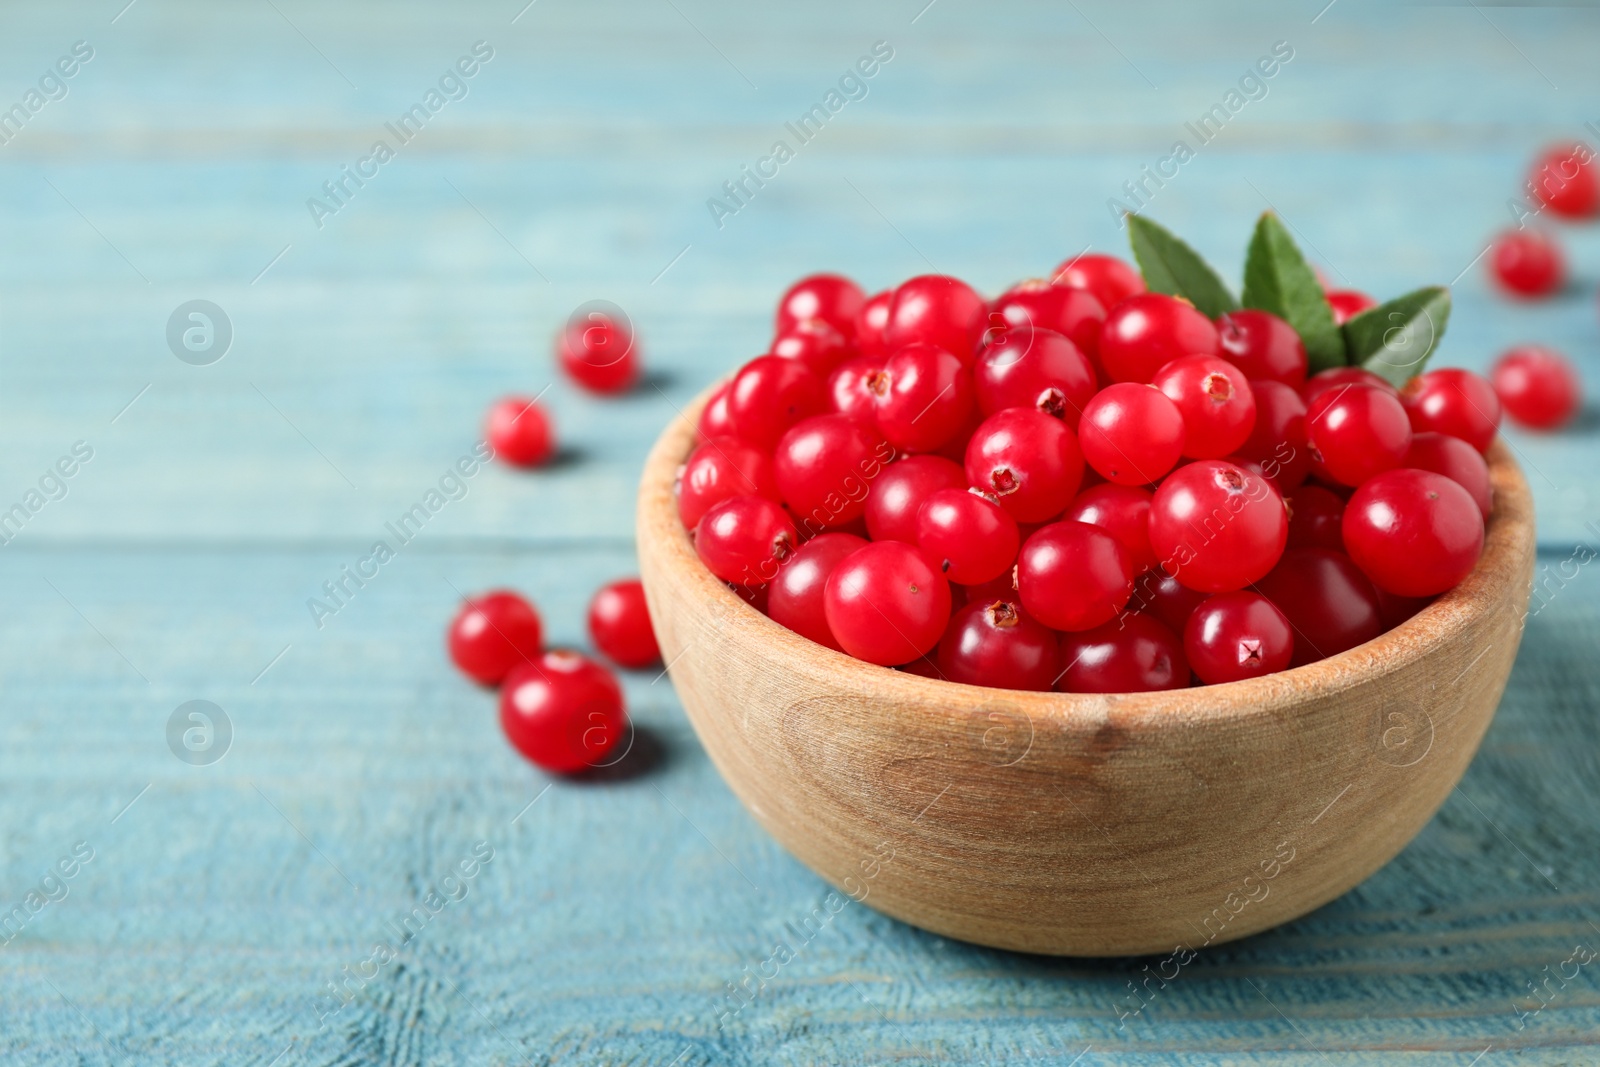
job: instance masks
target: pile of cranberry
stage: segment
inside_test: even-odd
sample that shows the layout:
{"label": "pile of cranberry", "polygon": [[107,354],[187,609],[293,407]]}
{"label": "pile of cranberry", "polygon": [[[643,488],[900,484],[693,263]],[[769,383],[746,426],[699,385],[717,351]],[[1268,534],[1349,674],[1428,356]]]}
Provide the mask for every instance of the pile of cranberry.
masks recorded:
{"label": "pile of cranberry", "polygon": [[[921,275],[869,298],[854,282],[832,273],[805,277],[781,297],[770,352],[749,361],[708,400],[677,486],[679,514],[704,565],[772,619],[816,642],[872,663],[970,684],[1028,690],[1135,693],[1252,678],[1330,656],[1376,637],[1464,579],[1478,561],[1493,500],[1485,453],[1496,435],[1502,406],[1489,382],[1468,370],[1440,369],[1413,378],[1401,388],[1359,366],[1308,374],[1307,350],[1293,327],[1267,310],[1241,309],[1210,319],[1184,298],[1150,291],[1132,267],[1108,255],[1082,255],[1060,266],[1050,281],[1024,281],[991,302],[953,276]],[[1339,301],[1373,304],[1359,293],[1329,298],[1339,322],[1355,312]]]}

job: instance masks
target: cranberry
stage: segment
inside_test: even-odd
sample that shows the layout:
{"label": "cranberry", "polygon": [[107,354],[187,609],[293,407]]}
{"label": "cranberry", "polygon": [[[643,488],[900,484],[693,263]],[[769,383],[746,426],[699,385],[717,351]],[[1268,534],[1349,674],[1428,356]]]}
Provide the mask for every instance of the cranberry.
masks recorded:
{"label": "cranberry", "polygon": [[1059,686],[1062,691],[1082,693],[1134,693],[1184,688],[1189,684],[1190,672],[1181,641],[1173,631],[1152,616],[1139,613],[1130,613],[1097,627],[1081,632],[1064,634],[1060,640],[1063,671]]}
{"label": "cranberry", "polygon": [[1180,412],[1185,432],[1182,455],[1191,458],[1218,458],[1228,455],[1243,445],[1250,435],[1256,419],[1256,404],[1253,392],[1241,369],[1224,359],[1210,356],[1187,356],[1172,361],[1157,371],[1153,385],[1174,402]]}
{"label": "cranberry", "polygon": [[809,416],[822,413],[827,408],[824,385],[817,375],[801,362],[767,354],[751,360],[735,376],[730,386],[728,402],[730,418],[740,438],[755,446],[770,450],[789,427]]}
{"label": "cranberry", "polygon": [[1153,386],[1126,382],[1111,384],[1094,396],[1086,407],[1079,428],[1079,443],[1088,465],[1112,483],[1131,486],[1155,483],[1175,465],[1183,451],[1185,436],[1184,418],[1174,400]]}
{"label": "cranberry", "polygon": [[1219,350],[1218,333],[1212,323],[1188,302],[1165,294],[1144,293],[1127,298],[1109,311],[1102,329],[1098,350],[1099,364],[1112,381],[1149,383],[1161,367],[1174,359],[1189,355],[1216,355]]}
{"label": "cranberry", "polygon": [[1395,395],[1368,385],[1353,384],[1317,394],[1308,404],[1306,425],[1313,467],[1321,474],[1340,484],[1356,486],[1377,474],[1399,465],[1411,445],[1413,423]]}
{"label": "cranberry", "polygon": [[1276,381],[1297,388],[1307,379],[1308,363],[1303,343],[1298,334],[1286,321],[1266,311],[1253,309],[1242,309],[1221,315],[1215,322],[1220,354],[1242,370],[1247,379]]}
{"label": "cranberry", "polygon": [[1268,573],[1275,566],[1286,544],[1288,520],[1282,497],[1264,478],[1225,460],[1199,460],[1180,468],[1162,482],[1153,496],[1150,514],[1150,542],[1164,568],[1185,586],[1208,593],[1239,589]]}
{"label": "cranberry", "polygon": [[637,578],[614,581],[599,589],[590,602],[587,621],[590,636],[597,648],[611,660],[624,667],[641,668],[659,661],[660,655],[641,582]]}
{"label": "cranberry", "polygon": [[996,503],[973,490],[941,489],[929,496],[920,507],[917,520],[917,544],[931,561],[942,562],[942,570],[948,580],[966,585],[983,584],[1009,572],[1015,561],[1020,542],[1016,520]]}
{"label": "cranberry", "polygon": [[[998,599],[1018,600],[1015,582],[1015,568],[1012,567],[996,578],[981,584],[966,586],[952,585],[953,596],[959,594],[962,603],[975,603]],[[1026,532],[1031,535],[1032,529]]]}
{"label": "cranberry", "polygon": [[733,496],[754,495],[778,501],[780,494],[772,460],[767,454],[734,438],[715,437],[697,446],[679,473],[676,486],[680,518],[686,529],[692,530],[706,512],[714,505]]}
{"label": "cranberry", "polygon": [[1086,289],[1057,285],[1035,279],[1019,283],[996,300],[990,315],[991,336],[996,332],[995,313],[999,314],[1001,323],[1010,328],[1026,326],[1054,331],[1068,338],[1087,357],[1092,359],[1097,351],[1099,336],[1106,312],[1104,305]]}
{"label": "cranberry", "polygon": [[1582,218],[1594,215],[1600,208],[1600,179],[1593,160],[1594,153],[1587,145],[1576,143],[1550,147],[1535,160],[1528,179],[1530,192],[1557,214],[1571,218]]}
{"label": "cranberry", "polygon": [[556,348],[559,364],[576,383],[590,391],[603,394],[619,393],[631,388],[639,376],[639,362],[635,340],[629,325],[602,311],[591,310],[584,319],[571,321],[557,337]]}
{"label": "cranberry", "polygon": [[1293,632],[1287,618],[1270,600],[1254,592],[1236,591],[1213,595],[1197,608],[1187,622],[1184,633],[1184,647],[1190,667],[1206,684],[1217,684],[1257,677],[1286,669],[1292,660]]}
{"label": "cranberry", "polygon": [[572,651],[550,651],[518,667],[505,680],[499,707],[501,725],[509,741],[524,757],[549,772],[571,774],[596,765],[617,745],[628,729],[621,688],[610,672],[600,665]]}
{"label": "cranberry", "polygon": [[800,524],[814,530],[841,526],[863,515],[870,484],[894,453],[879,435],[848,415],[830,414],[810,417],[790,428],[778,442],[773,461],[778,485],[784,499]]}
{"label": "cranberry", "polygon": [[1493,386],[1507,414],[1518,423],[1537,430],[1552,430],[1566,423],[1577,411],[1581,402],[1581,387],[1576,370],[1566,358],[1553,350],[1536,346],[1522,346],[1511,350],[1498,360],[1491,372]]}
{"label": "cranberry", "polygon": [[456,666],[474,680],[486,685],[498,684],[514,666],[538,655],[542,648],[543,634],[542,621],[536,609],[525,598],[511,591],[497,590],[464,601],[450,625],[447,636],[448,652]]}
{"label": "cranberry", "polygon": [[1348,502],[1341,525],[1347,552],[1377,588],[1403,597],[1434,596],[1456,586],[1475,566],[1484,542],[1484,520],[1470,493],[1452,479],[1429,471],[1401,469],[1380,474],[1361,486]]}
{"label": "cranberry", "polygon": [[1062,422],[1033,409],[1013,408],[1000,411],[984,420],[972,434],[965,452],[965,471],[969,483],[994,497],[1018,522],[1041,522],[1059,515],[1075,494],[1082,476],[1083,458],[1074,434]]}
{"label": "cranberry", "polygon": [[1326,392],[1341,390],[1352,384],[1368,385],[1397,396],[1399,392],[1383,378],[1363,368],[1355,367],[1338,367],[1322,371],[1310,377],[1300,389],[1300,395],[1308,408],[1316,398]]}
{"label": "cranberry", "polygon": [[1540,232],[1511,230],[1500,235],[1493,244],[1489,262],[1491,276],[1505,292],[1518,297],[1530,298],[1547,296],[1559,290],[1564,282],[1565,270],[1564,256],[1554,238]]}
{"label": "cranberry", "polygon": [[769,609],[770,588],[769,584],[755,585],[742,585],[730,582],[724,583],[731,592],[763,615],[767,614]]}
{"label": "cranberry", "polygon": [[1336,324],[1341,325],[1363,312],[1377,306],[1377,301],[1366,294],[1353,290],[1334,290],[1326,292],[1325,297],[1331,309]]}
{"label": "cranberry", "polygon": [[1018,591],[1027,612],[1055,630],[1072,631],[1091,629],[1116,617],[1131,597],[1133,575],[1127,551],[1113,535],[1099,527],[1076,521],[1063,521],[1044,526],[1027,539],[1019,554],[1016,571]]}
{"label": "cranberry", "polygon": [[868,543],[865,539],[848,533],[824,533],[805,543],[784,562],[770,586],[767,614],[776,622],[813,641],[838,651],[844,651],[828,626],[825,608],[825,589],[828,578],[842,561]]}
{"label": "cranberry", "polygon": [[1175,633],[1181,634],[1188,619],[1196,607],[1207,599],[1208,594],[1186,587],[1162,568],[1155,567],[1136,578],[1134,593],[1128,606],[1129,611],[1138,611],[1150,614],[1159,619]]}
{"label": "cranberry", "polygon": [[778,566],[795,548],[798,538],[794,523],[779,505],[763,497],[744,495],[723,500],[710,508],[695,527],[694,539],[698,556],[712,573],[725,581],[748,586],[764,585],[777,575]]}
{"label": "cranberry", "polygon": [[1287,543],[1289,549],[1312,547],[1343,551],[1342,519],[1345,508],[1345,500],[1329,489],[1314,484],[1301,486],[1288,495],[1286,502],[1290,516]]}
{"label": "cranberry", "polygon": [[1375,588],[1378,600],[1381,623],[1385,631],[1392,629],[1413,617],[1434,601],[1432,597],[1401,597]]}
{"label": "cranberry", "polygon": [[1300,666],[1345,651],[1378,636],[1382,631],[1377,595],[1370,581],[1344,553],[1324,549],[1302,548],[1287,551],[1273,571],[1255,585],[1255,590],[1268,598],[1285,614],[1294,630],[1294,648],[1290,666]]}
{"label": "cranberry", "polygon": [[505,397],[490,408],[484,435],[494,454],[519,468],[540,466],[553,455],[555,447],[553,432],[548,413],[535,400],[519,396]]}
{"label": "cranberry", "polygon": [[1051,330],[1021,325],[1009,327],[980,353],[973,369],[978,407],[985,416],[1010,407],[1029,407],[1063,420],[1076,430],[1083,408],[1097,391],[1094,367],[1073,342]]}
{"label": "cranberry", "polygon": [[781,297],[775,319],[775,333],[781,335],[790,331],[792,327],[807,320],[822,320],[847,341],[855,337],[857,320],[865,301],[865,295],[860,287],[848,278],[836,274],[820,273],[800,279]]}
{"label": "cranberry", "polygon": [[914,344],[896,349],[885,362],[882,370],[868,380],[879,430],[894,447],[913,452],[930,452],[942,447],[966,426],[974,407],[972,378],[960,359],[943,349],[929,344]]}
{"label": "cranberry", "polygon": [[856,658],[887,666],[906,663],[926,654],[936,646],[947,625],[951,610],[951,596],[948,582],[917,548],[901,542],[888,541],[869,543],[839,563],[825,583],[825,612],[829,627],[844,650]]}
{"label": "cranberry", "polygon": [[1294,389],[1280,382],[1268,380],[1258,380],[1250,383],[1256,404],[1255,424],[1244,444],[1239,447],[1237,456],[1260,463],[1266,476],[1283,492],[1293,490],[1304,481],[1310,470],[1310,457],[1305,424],[1306,406]]}
{"label": "cranberry", "polygon": [[957,463],[940,456],[920,455],[909,457],[888,465],[874,482],[868,496],[865,511],[866,524],[872,539],[879,541],[891,540],[914,544],[917,540],[917,519],[920,506],[933,492],[949,488],[964,489],[967,485],[966,475]]}
{"label": "cranberry", "polygon": [[858,351],[865,356],[875,356],[881,359],[889,354],[889,348],[883,335],[889,319],[889,311],[893,296],[893,290],[886,290],[873,296],[864,303],[858,315],[855,328],[855,339]]}
{"label": "cranberry", "polygon": [[987,305],[970,286],[956,278],[942,275],[923,275],[908,280],[894,290],[884,331],[884,338],[890,352],[908,345],[922,343],[933,345],[954,355],[965,365],[970,363],[987,323]]}
{"label": "cranberry", "polygon": [[1026,614],[1015,597],[972,602],[954,613],[938,647],[937,663],[945,679],[965,684],[1033,691],[1050,691],[1057,677],[1059,648],[1056,634]]}
{"label": "cranberry", "polygon": [[1140,274],[1125,262],[1113,256],[1092,253],[1080,255],[1059,265],[1052,278],[1053,284],[1087,290],[1108,310],[1129,297],[1145,292],[1146,287]]}
{"label": "cranberry", "polygon": [[731,380],[718,387],[702,410],[697,425],[700,439],[705,440],[715,437],[735,435],[728,409],[728,395],[731,385]]}
{"label": "cranberry", "polygon": [[1399,394],[1414,432],[1436,431],[1460,438],[1481,452],[1487,451],[1495,436],[1501,417],[1500,402],[1491,384],[1482,376],[1460,368],[1440,368],[1411,379]]}
{"label": "cranberry", "polygon": [[853,355],[855,351],[851,342],[830,324],[820,319],[805,319],[793,324],[775,337],[770,348],[770,354],[804,363],[820,377],[826,377],[839,363]]}
{"label": "cranberry", "polygon": [[1103,528],[1122,543],[1128,554],[1133,573],[1140,574],[1156,565],[1155,555],[1150,545],[1148,527],[1151,493],[1141,488],[1105,483],[1088,488],[1078,494],[1062,516],[1064,520],[1083,522]]}
{"label": "cranberry", "polygon": [[827,385],[831,409],[838,413],[852,416],[866,424],[874,424],[876,416],[874,395],[871,388],[872,380],[883,370],[884,358],[880,356],[858,356],[839,365],[830,374]]}
{"label": "cranberry", "polygon": [[1492,509],[1492,491],[1490,475],[1487,464],[1480,453],[1458,438],[1432,432],[1414,434],[1412,445],[1401,466],[1440,474],[1451,479],[1468,491],[1486,522]]}

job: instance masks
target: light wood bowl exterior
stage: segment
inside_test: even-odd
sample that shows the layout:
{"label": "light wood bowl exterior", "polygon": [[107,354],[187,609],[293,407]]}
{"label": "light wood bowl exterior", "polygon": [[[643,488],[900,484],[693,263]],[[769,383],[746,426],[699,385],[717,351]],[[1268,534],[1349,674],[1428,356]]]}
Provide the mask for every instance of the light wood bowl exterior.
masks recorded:
{"label": "light wood bowl exterior", "polygon": [[1236,939],[1298,917],[1350,890],[1397,854],[1430,819],[1464,773],[1493,716],[1516,654],[1529,595],[1536,546],[1528,486],[1502,443],[1489,452],[1495,497],[1483,558],[1471,576],[1412,620],[1366,644],[1315,664],[1252,681],[1162,693],[1106,696],[1024,693],[931,680],[854,660],[792,633],[744,603],[702,567],[676,514],[673,477],[692,447],[702,397],[658,439],[644,470],[636,520],[641,573],[661,650],[688,716],[714,763],[743,804],[788,850],[842,892],[913,925],[961,940],[1034,953],[1092,956],[1165,953]]}

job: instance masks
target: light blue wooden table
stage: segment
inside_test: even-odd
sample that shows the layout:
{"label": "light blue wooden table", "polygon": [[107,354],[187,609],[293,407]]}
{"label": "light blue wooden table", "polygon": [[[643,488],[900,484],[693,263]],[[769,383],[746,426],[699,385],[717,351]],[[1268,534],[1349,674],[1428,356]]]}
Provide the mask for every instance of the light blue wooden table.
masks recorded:
{"label": "light blue wooden table", "polygon": [[[726,991],[823,899],[827,888],[759,831],[708,765],[667,682],[646,671],[626,680],[646,759],[616,782],[550,782],[507,750],[488,695],[461,682],[440,647],[458,592],[511,583],[537,598],[558,643],[583,644],[582,606],[601,580],[633,571],[632,490],[649,440],[707,380],[764,345],[770,302],[793,276],[831,266],[877,287],[935,266],[994,291],[1082,249],[1122,247],[1108,204],[1282,40],[1294,56],[1150,201],[1150,212],[1235,270],[1253,217],[1273,203],[1335,278],[1380,294],[1458,278],[1446,361],[1482,369],[1509,342],[1538,339],[1568,350],[1599,392],[1596,230],[1564,230],[1581,287],[1546,305],[1513,308],[1491,296],[1474,264],[1535,146],[1600,121],[1600,14],[1591,8],[1381,7],[1352,0],[1245,6],[980,5],[961,0],[718,6],[705,0],[382,5],[101,0],[7,8],[0,37],[0,106],[23,105],[0,154],[0,508],[25,510],[0,552],[0,908],[24,918],[0,949],[0,1059],[9,1064],[1103,1064],[1595,1063],[1600,1057],[1600,962],[1571,962],[1600,948],[1600,578],[1579,567],[1532,620],[1501,712],[1463,786],[1404,854],[1358,889],[1295,924],[1203,954],[1138,1015],[1121,1018],[1146,961],[1035,959],[939,939],[852,905],[725,1026]],[[538,476],[483,470],[320,629],[305,607],[468,451],[491,398],[545,388],[570,456]],[[1545,440],[1512,433],[1537,496],[1545,565],[1600,540],[1595,416]],[[653,378],[632,397],[599,403],[552,379],[548,336],[582,300],[617,301],[638,323]],[[882,40],[894,57],[720,229],[706,205]],[[192,299],[222,307],[233,332],[226,356],[203,367],[174,358],[167,320]],[[174,710],[199,699],[224,709],[232,734],[220,762],[183,763],[167,742]],[[433,88],[441,103],[407,141],[385,131]],[[422,906],[395,958],[373,955]],[[82,40],[93,57],[55,67]]]}

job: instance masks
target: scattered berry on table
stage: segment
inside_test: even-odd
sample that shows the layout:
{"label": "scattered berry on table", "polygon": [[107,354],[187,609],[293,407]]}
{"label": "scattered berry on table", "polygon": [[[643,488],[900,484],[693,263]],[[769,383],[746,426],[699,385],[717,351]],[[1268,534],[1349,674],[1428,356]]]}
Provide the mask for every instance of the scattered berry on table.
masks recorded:
{"label": "scattered berry on table", "polygon": [[638,669],[660,661],[660,652],[654,633],[642,584],[636,577],[614,581],[601,587],[590,601],[587,619],[589,634],[596,647],[608,658],[622,667]]}
{"label": "scattered berry on table", "polygon": [[1551,349],[1531,345],[1517,347],[1504,354],[1491,370],[1491,382],[1505,412],[1517,423],[1535,430],[1554,430],[1568,422],[1581,406],[1581,385],[1576,369],[1565,357]]}
{"label": "scattered berry on table", "polygon": [[1544,151],[1533,163],[1528,178],[1529,191],[1555,214],[1576,219],[1591,217],[1600,211],[1600,178],[1593,152],[1587,145],[1579,143],[1553,146]]}
{"label": "scattered berry on table", "polygon": [[448,629],[447,641],[449,653],[456,666],[480,684],[496,685],[518,664],[536,657],[542,652],[543,626],[539,613],[529,601],[514,591],[496,590],[468,599],[462,604]]}
{"label": "scattered berry on table", "polygon": [[509,741],[524,757],[549,772],[571,774],[602,764],[629,731],[620,685],[606,668],[572,651],[550,651],[520,665],[506,677],[500,696],[500,722]]}
{"label": "scattered berry on table", "polygon": [[1490,274],[1502,290],[1516,297],[1531,298],[1547,296],[1559,290],[1565,279],[1565,260],[1560,248],[1553,237],[1536,230],[1512,230],[1502,234],[1494,240],[1489,259]]}
{"label": "scattered berry on table", "polygon": [[554,432],[549,413],[535,399],[519,396],[509,396],[496,402],[490,409],[486,420],[485,437],[495,456],[518,467],[537,467],[548,461],[555,452]]}
{"label": "scattered berry on table", "polygon": [[636,339],[630,325],[611,312],[591,310],[571,320],[557,337],[556,348],[559,365],[576,383],[589,391],[605,394],[625,392],[637,382],[640,364]]}

